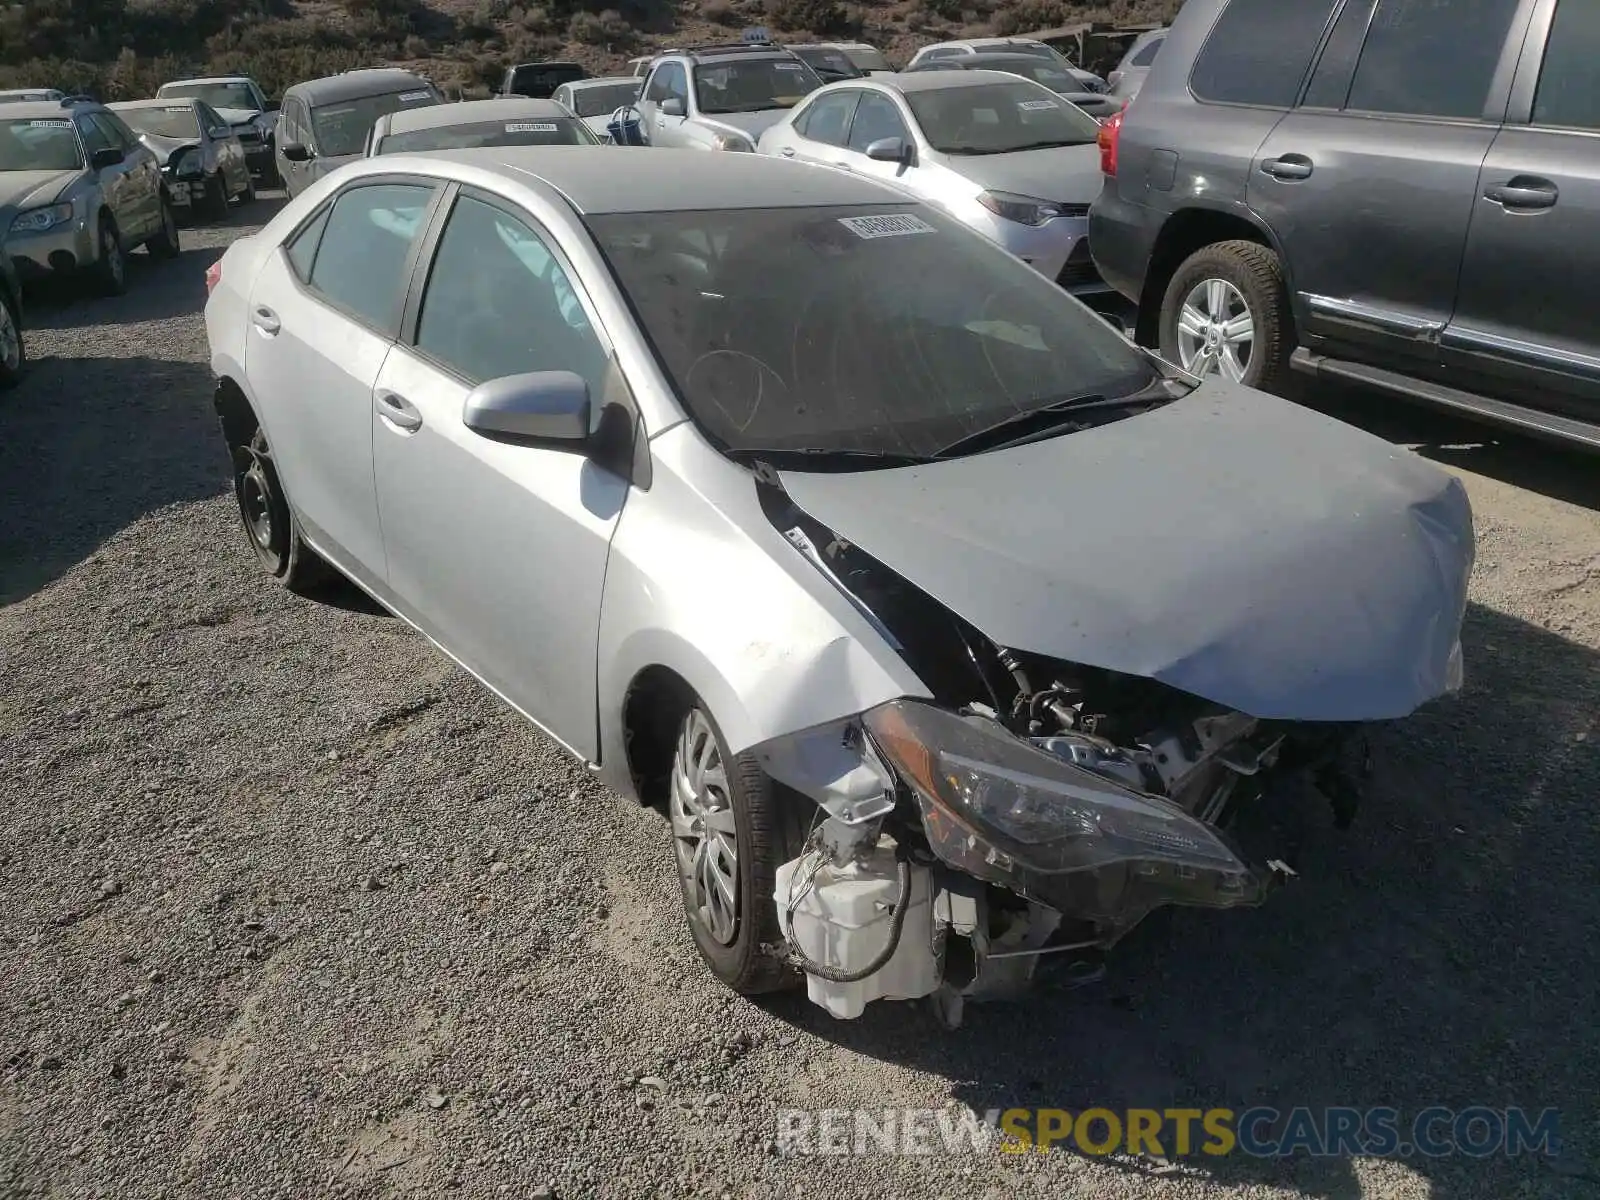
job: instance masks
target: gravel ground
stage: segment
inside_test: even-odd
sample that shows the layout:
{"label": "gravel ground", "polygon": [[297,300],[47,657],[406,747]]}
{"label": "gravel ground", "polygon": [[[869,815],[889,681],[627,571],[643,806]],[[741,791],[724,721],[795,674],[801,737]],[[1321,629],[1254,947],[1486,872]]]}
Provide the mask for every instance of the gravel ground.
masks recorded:
{"label": "gravel ground", "polygon": [[[958,1034],[943,1034],[921,1006],[878,1006],[856,1023],[835,1023],[798,996],[747,1004],[711,983],[683,932],[663,821],[610,795],[404,627],[342,591],[319,604],[290,597],[257,574],[236,528],[205,368],[202,273],[227,239],[270,211],[265,201],[220,229],[190,231],[178,262],[137,261],[127,298],[37,304],[31,379],[0,404],[0,779],[10,827],[0,858],[0,1196],[618,1196],[1569,1197],[1599,1194],[1600,894],[1600,491],[1593,463],[1534,444],[1469,445],[1484,432],[1359,396],[1321,399],[1463,472],[1481,532],[1464,694],[1382,738],[1377,794],[1347,834],[1319,806],[1299,816],[1298,880],[1261,910],[1154,920],[1116,952],[1105,984],[976,1011]],[[1410,1114],[1429,1104],[1560,1107],[1567,1152],[1559,1159],[1110,1161],[1069,1155],[807,1158],[771,1154],[776,1108],[940,1106],[1392,1105]]]}

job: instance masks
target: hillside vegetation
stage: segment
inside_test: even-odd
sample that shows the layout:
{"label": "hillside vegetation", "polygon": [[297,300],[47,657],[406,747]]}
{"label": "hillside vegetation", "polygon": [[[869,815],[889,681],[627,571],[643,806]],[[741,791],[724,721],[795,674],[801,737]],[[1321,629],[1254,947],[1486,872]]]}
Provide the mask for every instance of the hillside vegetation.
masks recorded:
{"label": "hillside vegetation", "polygon": [[22,0],[0,8],[0,87],[55,86],[112,100],[149,96],[162,80],[199,73],[251,73],[274,95],[294,82],[354,67],[391,63],[416,67],[445,87],[479,95],[510,62],[555,58],[578,60],[596,74],[617,69],[629,57],[668,42],[726,39],[743,26],[764,25],[790,38],[862,36],[884,47],[897,62],[928,41],[992,32],[1009,34],[1089,20],[1127,22],[1169,19],[1182,0],[692,0],[681,4],[666,0]]}

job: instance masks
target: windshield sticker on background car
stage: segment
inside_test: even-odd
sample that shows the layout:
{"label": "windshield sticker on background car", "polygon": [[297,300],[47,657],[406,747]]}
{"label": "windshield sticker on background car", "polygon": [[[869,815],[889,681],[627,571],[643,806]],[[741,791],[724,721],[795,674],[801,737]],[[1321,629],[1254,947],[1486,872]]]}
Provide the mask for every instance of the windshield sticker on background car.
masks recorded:
{"label": "windshield sticker on background car", "polygon": [[552,122],[513,122],[505,125],[505,133],[552,133],[559,131],[559,126]]}
{"label": "windshield sticker on background car", "polygon": [[1027,100],[1018,102],[1018,109],[1025,111],[1035,111],[1051,109],[1059,107],[1058,103],[1053,100]]}
{"label": "windshield sticker on background car", "polygon": [[426,91],[414,91],[400,94],[398,98],[401,103],[408,103],[430,99],[430,93]]}
{"label": "windshield sticker on background car", "polygon": [[910,214],[892,214],[886,215],[838,218],[839,223],[863,239],[870,239],[937,232],[935,227]]}
{"label": "windshield sticker on background car", "polygon": [[779,62],[774,64],[774,67],[779,70],[797,72],[802,70],[802,64],[798,63],[793,63]]}
{"label": "windshield sticker on background car", "polygon": [[33,120],[29,122],[29,128],[46,128],[51,129],[70,128],[70,122],[66,120],[56,120],[47,119],[43,120]]}

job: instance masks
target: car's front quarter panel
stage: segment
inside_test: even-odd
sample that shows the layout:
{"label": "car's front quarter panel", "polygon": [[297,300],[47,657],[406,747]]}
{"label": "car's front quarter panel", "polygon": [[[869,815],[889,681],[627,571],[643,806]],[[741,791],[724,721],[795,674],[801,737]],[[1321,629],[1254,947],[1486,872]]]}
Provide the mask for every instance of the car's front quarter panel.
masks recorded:
{"label": "car's front quarter panel", "polygon": [[684,422],[652,441],[653,485],[630,496],[612,543],[602,606],[598,658],[602,772],[609,784],[631,793],[623,719],[627,696],[640,674],[653,667],[665,667],[683,679],[709,708],[734,754],[774,738],[849,716],[902,695],[928,696],[925,686],[866,618],[782,536],[763,512],[752,475],[716,452],[690,424]]}

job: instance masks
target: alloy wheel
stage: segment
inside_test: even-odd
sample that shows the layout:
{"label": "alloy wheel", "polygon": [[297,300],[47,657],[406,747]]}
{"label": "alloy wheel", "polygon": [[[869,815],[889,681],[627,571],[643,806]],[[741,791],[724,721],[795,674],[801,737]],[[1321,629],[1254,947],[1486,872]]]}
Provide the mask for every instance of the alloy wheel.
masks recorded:
{"label": "alloy wheel", "polygon": [[684,721],[672,766],[669,809],[678,865],[692,915],[720,945],[732,945],[737,937],[739,917],[737,900],[739,885],[736,826],[727,771],[711,724],[697,708]]}
{"label": "alloy wheel", "polygon": [[1181,366],[1192,374],[1202,376],[1215,373],[1235,382],[1242,381],[1248,368],[1254,341],[1255,322],[1247,302],[1238,288],[1225,279],[1209,278],[1198,282],[1185,299],[1178,315],[1177,336]]}

